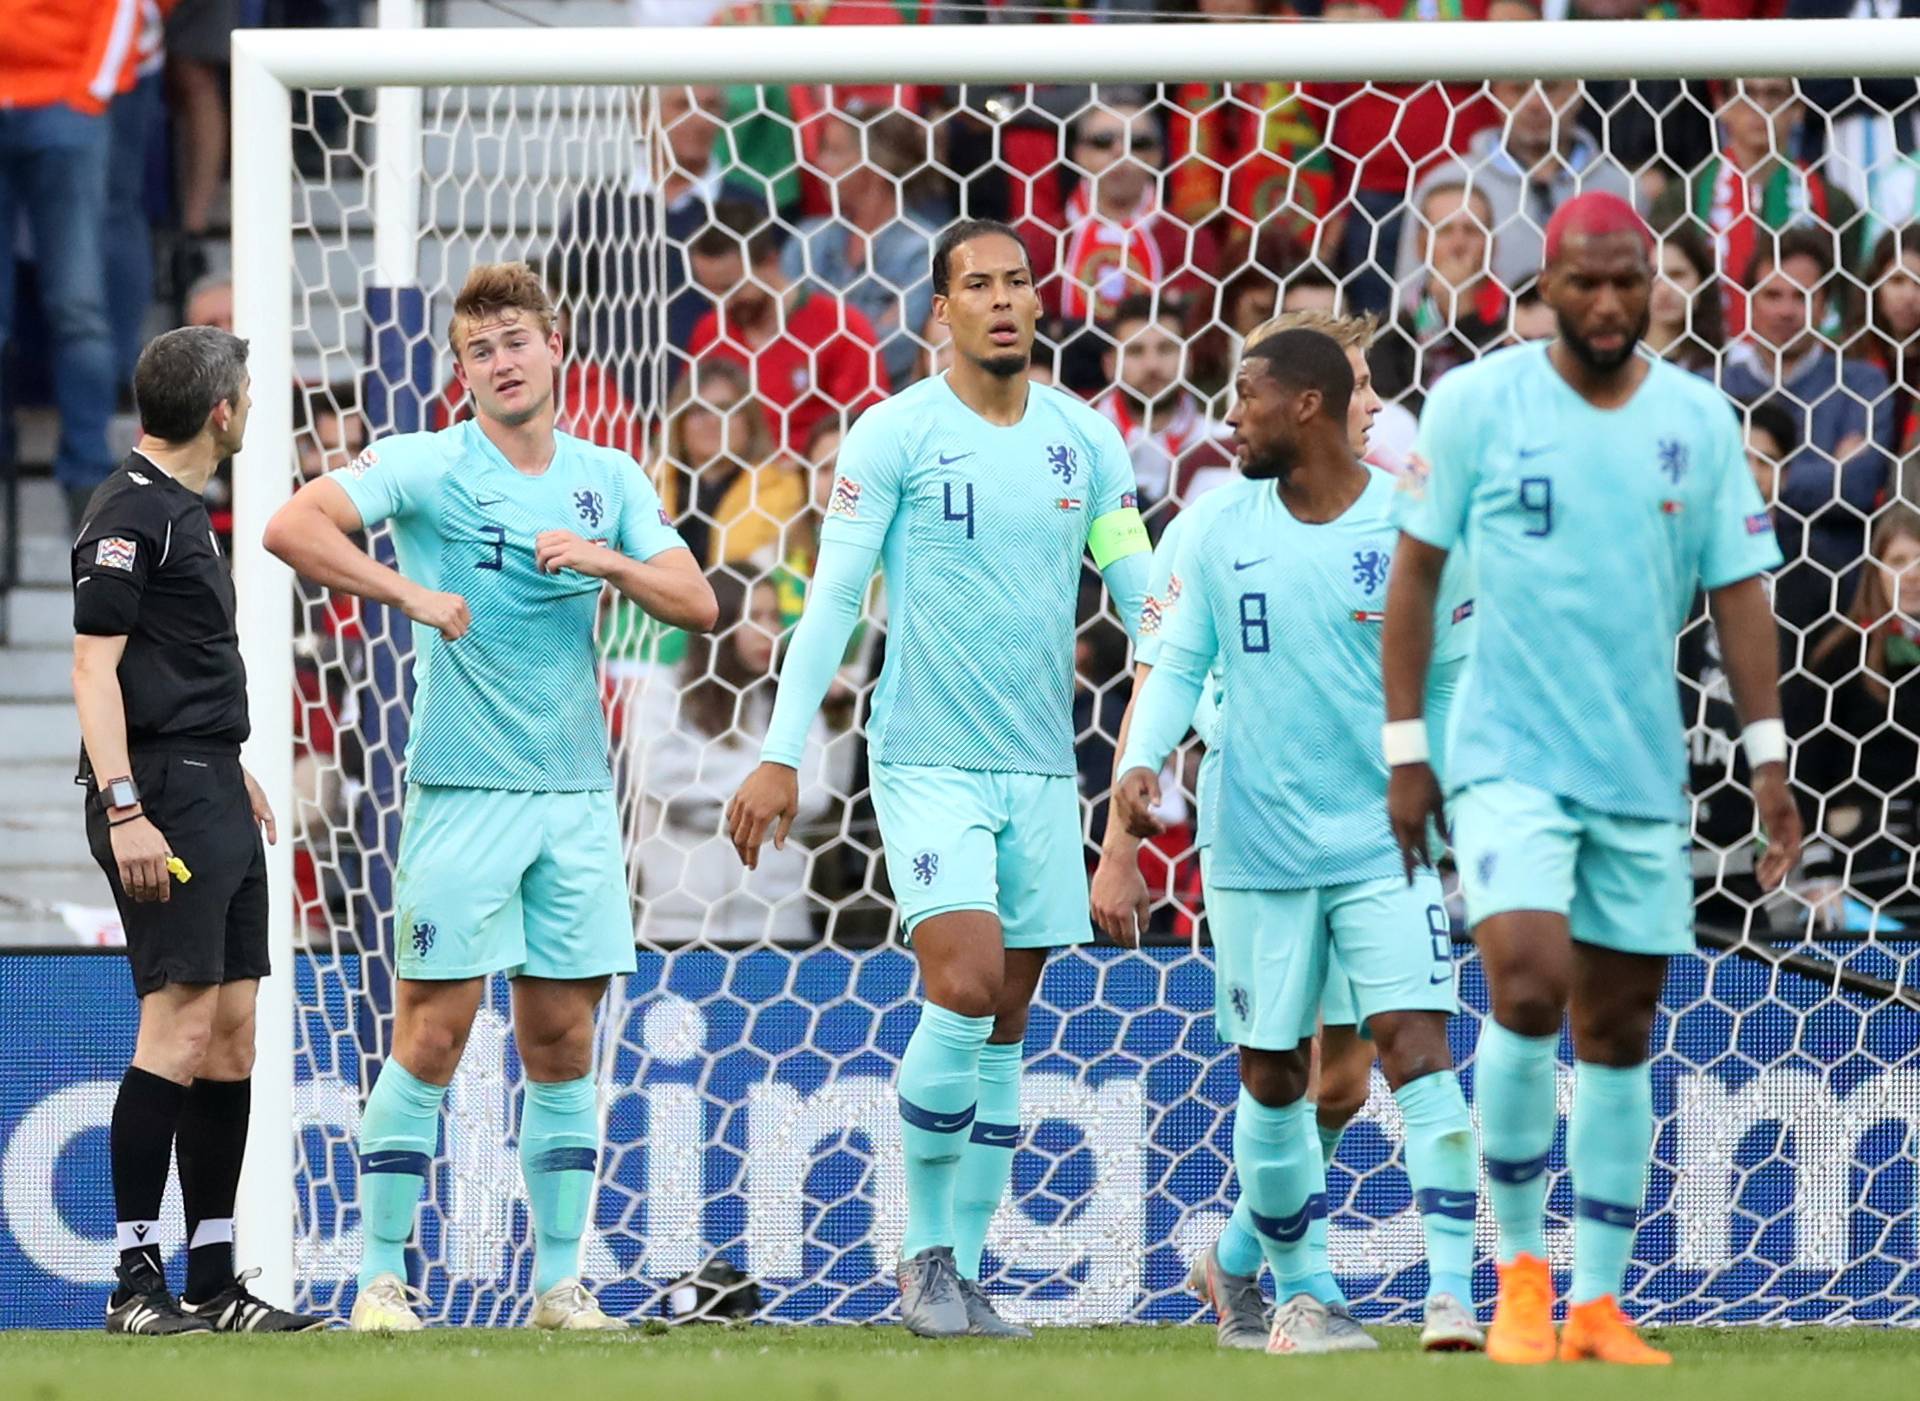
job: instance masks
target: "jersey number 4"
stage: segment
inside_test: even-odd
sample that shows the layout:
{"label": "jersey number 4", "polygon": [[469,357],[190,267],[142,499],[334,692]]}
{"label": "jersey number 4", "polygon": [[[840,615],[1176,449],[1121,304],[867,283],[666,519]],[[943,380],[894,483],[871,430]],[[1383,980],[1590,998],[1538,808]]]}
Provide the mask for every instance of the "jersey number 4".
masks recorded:
{"label": "jersey number 4", "polygon": [[964,495],[960,499],[965,503],[962,510],[956,510],[956,483],[947,482],[943,484],[943,497],[944,501],[943,520],[965,523],[966,539],[973,540],[975,523],[973,487],[970,482],[957,484],[963,488]]}

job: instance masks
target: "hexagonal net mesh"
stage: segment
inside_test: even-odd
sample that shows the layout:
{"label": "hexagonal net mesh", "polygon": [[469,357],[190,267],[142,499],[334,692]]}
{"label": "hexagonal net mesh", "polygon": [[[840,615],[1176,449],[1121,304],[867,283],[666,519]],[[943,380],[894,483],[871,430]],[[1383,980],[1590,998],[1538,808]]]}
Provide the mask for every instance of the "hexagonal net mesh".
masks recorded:
{"label": "hexagonal net mesh", "polygon": [[[656,1312],[679,1279],[719,1257],[756,1279],[768,1314],[793,1321],[868,1320],[888,1313],[905,1200],[891,1079],[918,1007],[869,798],[863,720],[887,642],[877,591],[812,736],[794,842],[747,875],[719,833],[723,803],[758,758],[779,642],[802,609],[840,432],[853,413],[943,364],[928,269],[931,239],[960,213],[1009,219],[1026,237],[1047,308],[1033,372],[1091,398],[1125,436],[1152,531],[1232,472],[1221,424],[1240,338],[1280,307],[1375,314],[1373,461],[1397,467],[1435,378],[1492,347],[1553,331],[1534,285],[1550,210],[1581,188],[1631,196],[1663,233],[1647,346],[1720,382],[1745,408],[1751,456],[1790,562],[1772,581],[1810,858],[1783,893],[1763,897],[1752,876],[1757,832],[1718,645],[1703,613],[1680,638],[1675,681],[1691,731],[1700,952],[1675,962],[1655,1034],[1658,1141],[1629,1288],[1629,1304],[1663,1321],[1918,1318],[1912,1137],[1920,1112],[1913,957],[1920,520],[1900,494],[1915,427],[1911,348],[1920,317],[1912,83],[1185,84],[1146,88],[439,89],[423,92],[417,285],[376,285],[368,130],[350,94],[313,94],[297,130],[295,328],[300,473],[327,471],[382,434],[466,415],[445,337],[452,296],[474,263],[526,258],[546,275],[562,317],[561,426],[632,454],[722,598],[721,635],[691,639],[610,598],[601,612],[600,665],[641,962],[602,1012],[598,1060],[607,1141],[585,1268],[615,1311]],[[988,1280],[1013,1314],[1045,1321],[1189,1320],[1199,1311],[1180,1282],[1230,1206],[1234,1058],[1216,1039],[1186,753],[1175,765],[1167,835],[1143,857],[1157,905],[1146,951],[1064,951],[1048,967],[1027,1038],[1024,1140],[989,1242]],[[394,991],[392,893],[411,691],[409,626],[394,612],[307,589],[297,630],[299,1275],[306,1304],[339,1304],[358,1256],[354,1138],[360,1101],[388,1046]],[[522,1308],[532,1255],[513,1139],[521,1079],[502,987],[493,988],[465,1054],[416,1246],[419,1275],[443,1321],[502,1322]],[[1332,1264],[1364,1316],[1395,1318],[1424,1295],[1421,1237],[1398,1152],[1398,1115],[1379,1075],[1330,1172]],[[1126,639],[1087,565],[1073,704],[1092,861],[1127,680]],[[1455,1048],[1468,1080],[1485,986],[1462,935]],[[1555,1147],[1551,1244],[1568,1249],[1573,1196]]]}

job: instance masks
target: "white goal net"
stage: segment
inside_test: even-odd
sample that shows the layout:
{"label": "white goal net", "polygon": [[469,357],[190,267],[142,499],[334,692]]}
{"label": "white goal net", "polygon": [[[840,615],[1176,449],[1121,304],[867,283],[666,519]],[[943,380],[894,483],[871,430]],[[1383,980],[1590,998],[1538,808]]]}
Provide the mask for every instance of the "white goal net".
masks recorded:
{"label": "white goal net", "polygon": [[[1313,46],[1319,81],[1272,80],[1090,83],[1079,29],[1023,29],[1000,55],[1020,80],[947,84],[753,82],[787,32],[735,31],[737,82],[468,84],[439,36],[385,36],[365,78],[342,56],[328,85],[297,89],[293,130],[249,137],[241,164],[292,186],[288,272],[245,262],[286,246],[270,199],[236,227],[258,401],[283,393],[261,370],[292,366],[295,455],[253,437],[240,488],[275,495],[386,434],[460,417],[445,334],[452,295],[474,262],[523,258],[546,272],[565,318],[562,426],[632,452],[714,579],[724,607],[716,639],[686,638],[610,602],[601,616],[604,689],[641,963],[603,1009],[598,1060],[607,1138],[585,1267],[611,1311],[658,1317],[676,1281],[718,1259],[754,1280],[765,1316],[803,1323],[886,1317],[905,1202],[891,1081],[917,1006],[866,789],[864,704],[886,652],[885,616],[871,608],[809,749],[796,842],[749,877],[719,833],[722,805],[756,759],[780,643],[801,608],[840,427],[852,413],[942,363],[929,319],[929,241],[959,214],[1008,218],[1028,237],[1049,311],[1034,372],[1095,400],[1126,434],[1154,533],[1230,469],[1219,428],[1239,337],[1281,307],[1376,313],[1374,460],[1396,467],[1433,380],[1494,346],[1552,333],[1533,288],[1546,217],[1579,189],[1629,195],[1663,234],[1649,345],[1720,383],[1746,410],[1750,451],[1790,563],[1773,582],[1810,857],[1784,894],[1763,899],[1752,878],[1756,831],[1716,644],[1704,619],[1682,637],[1674,676],[1691,729],[1700,951],[1675,963],[1654,1037],[1659,1133],[1627,1303],[1662,1322],[1920,1319],[1914,1143],[1920,1128],[1916,747],[1920,734],[1920,519],[1912,502],[1920,280],[1914,81],[1777,77],[1790,60],[1736,79],[1471,79],[1371,82],[1368,26],[1345,26],[1344,76]],[[1213,1034],[1209,952],[1187,805],[1173,798],[1171,835],[1144,854],[1158,903],[1150,947],[1057,955],[1033,1010],[1014,1186],[988,1240],[988,1284],[1012,1316],[1048,1322],[1186,1321],[1198,1313],[1180,1281],[1230,1209],[1234,1059]],[[290,638],[279,602],[250,615],[293,669],[256,668],[255,720],[268,743],[292,710],[293,968],[294,1270],[301,1307],[345,1309],[359,1246],[354,1143],[360,1106],[390,1042],[395,940],[391,905],[413,653],[403,617],[301,587]],[[524,1309],[532,1255],[514,1138],[521,1078],[500,986],[485,1002],[453,1091],[413,1263],[439,1322],[505,1323]],[[1395,1107],[1379,1079],[1330,1173],[1332,1265],[1364,1317],[1393,1319],[1426,1292]],[[1088,566],[1074,715],[1092,840],[1128,683],[1125,639]],[[1462,933],[1454,1045],[1469,1084],[1484,983]],[[354,90],[445,60],[442,78],[384,92],[379,132]],[[1567,70],[1572,26],[1543,25],[1531,46],[1538,73]],[[272,576],[245,502],[235,549],[245,580]],[[1571,1188],[1556,1177],[1551,1243],[1570,1244]],[[893,31],[904,50],[950,42],[945,28]],[[1220,73],[1250,30],[1210,37]],[[582,58],[635,36],[573,34]]]}

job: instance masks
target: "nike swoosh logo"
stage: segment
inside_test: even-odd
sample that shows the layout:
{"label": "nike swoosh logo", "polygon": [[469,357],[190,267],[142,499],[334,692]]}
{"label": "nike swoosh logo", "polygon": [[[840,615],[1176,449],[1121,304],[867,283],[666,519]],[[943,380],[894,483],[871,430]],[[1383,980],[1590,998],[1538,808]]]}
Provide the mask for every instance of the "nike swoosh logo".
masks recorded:
{"label": "nike swoosh logo", "polygon": [[938,459],[940,465],[948,465],[952,463],[974,455],[972,451],[950,455],[941,454]]}
{"label": "nike swoosh logo", "polygon": [[971,1122],[974,1111],[969,1109],[954,1112],[946,1115],[936,1114],[929,1115],[925,1127],[934,1132],[954,1132]]}
{"label": "nike swoosh logo", "polygon": [[1518,457],[1523,460],[1539,456],[1552,450],[1553,444],[1547,444],[1530,447],[1523,447],[1518,450]]}
{"label": "nike swoosh logo", "polygon": [[1267,556],[1248,561],[1235,561],[1233,567],[1236,572],[1250,568],[1271,558]]}
{"label": "nike swoosh logo", "polygon": [[476,497],[475,504],[481,507],[488,507],[499,504],[504,498],[481,499]]}

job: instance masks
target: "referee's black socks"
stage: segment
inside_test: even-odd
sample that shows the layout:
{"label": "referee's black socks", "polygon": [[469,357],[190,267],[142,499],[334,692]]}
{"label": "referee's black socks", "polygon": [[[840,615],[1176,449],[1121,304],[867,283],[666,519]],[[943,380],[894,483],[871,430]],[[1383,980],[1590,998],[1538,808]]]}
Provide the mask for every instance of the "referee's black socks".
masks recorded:
{"label": "referee's black socks", "polygon": [[185,1301],[203,1304],[234,1280],[234,1212],[250,1116],[250,1079],[222,1081],[197,1078],[186,1091],[178,1123],[177,1151],[189,1248]]}
{"label": "referee's black socks", "polygon": [[164,1275],[157,1224],[177,1129],[188,1088],[131,1065],[123,1076],[110,1120],[110,1151],[117,1221],[117,1241],[123,1275],[146,1268]]}

